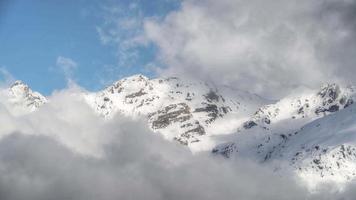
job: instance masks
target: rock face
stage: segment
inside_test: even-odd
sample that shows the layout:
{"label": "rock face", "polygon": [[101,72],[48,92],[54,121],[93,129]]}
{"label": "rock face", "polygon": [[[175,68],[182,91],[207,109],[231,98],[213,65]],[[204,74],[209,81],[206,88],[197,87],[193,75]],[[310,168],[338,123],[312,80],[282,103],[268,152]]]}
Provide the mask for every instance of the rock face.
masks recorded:
{"label": "rock face", "polygon": [[174,138],[174,139],[178,141],[182,144],[187,145],[190,143],[199,142],[198,137],[206,134],[204,127],[200,125],[200,121],[192,119],[193,117],[190,107],[185,103],[179,103],[177,104],[172,104],[167,106],[163,109],[148,115],[149,121],[152,126],[153,130],[157,130],[166,128],[173,124],[173,123],[177,123],[181,124],[180,128],[184,130],[184,132]]}
{"label": "rock face", "polygon": [[120,80],[102,91],[87,95],[87,102],[101,115],[109,119],[118,112],[130,116],[141,116],[146,117],[151,128],[155,131],[163,134],[163,136],[171,140],[175,140],[182,144],[190,146],[195,143],[199,143],[203,138],[209,138],[212,133],[220,132],[213,127],[217,123],[224,123],[223,118],[234,116],[236,123],[231,129],[231,132],[235,131],[238,126],[238,120],[243,117],[247,117],[255,109],[264,103],[264,100],[258,96],[226,88],[219,90],[212,86],[202,82],[197,82],[185,81],[174,77],[162,79],[149,79],[142,75],[137,75]]}
{"label": "rock face", "polygon": [[1,96],[6,100],[5,104],[8,105],[9,110],[14,112],[16,114],[21,114],[35,111],[37,109],[41,106],[47,102],[47,99],[39,93],[31,90],[28,85],[27,85],[21,81],[17,81],[8,89],[4,89],[6,90],[1,91]]}

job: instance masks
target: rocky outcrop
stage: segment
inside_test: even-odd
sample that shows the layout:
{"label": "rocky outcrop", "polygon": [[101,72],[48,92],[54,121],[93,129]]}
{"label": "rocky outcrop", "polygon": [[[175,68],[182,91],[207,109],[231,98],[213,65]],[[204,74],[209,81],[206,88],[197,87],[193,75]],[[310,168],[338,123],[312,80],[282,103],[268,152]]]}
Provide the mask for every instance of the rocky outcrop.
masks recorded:
{"label": "rocky outcrop", "polygon": [[165,108],[154,113],[149,114],[148,117],[150,121],[152,124],[152,128],[155,129],[160,129],[165,128],[173,123],[178,122],[186,122],[186,121],[191,119],[192,115],[190,111],[190,107],[186,104],[184,103],[180,103],[178,104],[172,104],[165,107]]}

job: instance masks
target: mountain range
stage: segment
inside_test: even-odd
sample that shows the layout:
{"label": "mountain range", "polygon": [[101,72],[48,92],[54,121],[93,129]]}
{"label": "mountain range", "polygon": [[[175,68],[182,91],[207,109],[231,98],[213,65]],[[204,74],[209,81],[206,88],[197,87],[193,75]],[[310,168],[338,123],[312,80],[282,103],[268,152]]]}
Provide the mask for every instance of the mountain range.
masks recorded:
{"label": "mountain range", "polygon": [[[224,86],[218,86],[200,81],[192,81],[175,77],[150,79],[142,75],[135,75],[118,81],[98,92],[82,92],[83,99],[93,110],[98,115],[108,120],[119,114],[134,118],[143,117],[154,132],[160,134],[166,139],[173,142],[177,142],[190,149],[194,153],[210,151],[213,156],[222,156],[227,159],[244,158],[252,159],[264,165],[272,166],[276,172],[282,174],[286,171],[295,173],[311,185],[329,181],[344,183],[356,177],[356,107],[354,103],[356,99],[356,89],[351,86],[343,86],[336,84],[326,84],[318,89],[298,88],[289,95],[276,101],[266,99],[255,94]],[[16,81],[12,86],[1,90],[0,94],[6,101],[2,102],[10,112],[16,115],[30,114],[41,108],[41,106],[49,102],[44,96],[37,92],[32,91],[29,86],[20,81]]]}

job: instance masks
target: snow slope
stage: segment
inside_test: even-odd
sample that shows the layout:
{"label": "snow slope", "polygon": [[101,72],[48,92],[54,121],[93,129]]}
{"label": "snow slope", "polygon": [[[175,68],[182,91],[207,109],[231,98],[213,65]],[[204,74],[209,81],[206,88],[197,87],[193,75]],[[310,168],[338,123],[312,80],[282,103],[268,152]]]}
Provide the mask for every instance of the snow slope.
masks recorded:
{"label": "snow slope", "polygon": [[269,157],[267,162],[272,162],[276,163],[275,160],[280,160],[287,161],[294,170],[312,186],[320,182],[330,181],[344,183],[356,177],[356,105],[352,105],[347,108],[336,113],[316,120],[303,127],[297,132],[290,137],[287,137],[268,153]]}

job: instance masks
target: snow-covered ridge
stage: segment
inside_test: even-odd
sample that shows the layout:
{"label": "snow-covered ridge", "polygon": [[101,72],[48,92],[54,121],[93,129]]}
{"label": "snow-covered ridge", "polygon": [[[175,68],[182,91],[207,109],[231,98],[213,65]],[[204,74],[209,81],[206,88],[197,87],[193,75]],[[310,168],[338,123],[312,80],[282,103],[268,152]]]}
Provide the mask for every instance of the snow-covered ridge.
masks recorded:
{"label": "snow-covered ridge", "polygon": [[[356,165],[356,134],[355,130],[356,117],[355,107],[356,93],[353,87],[341,87],[335,84],[326,84],[318,90],[310,90],[300,94],[294,94],[282,99],[274,104],[263,106],[248,120],[239,128],[234,139],[229,142],[221,144],[213,149],[213,153],[222,155],[228,158],[239,156],[254,158],[258,161],[264,163],[272,163],[276,169],[285,170],[292,170],[299,176],[303,177],[309,184],[314,185],[318,182],[332,181],[343,182],[350,180],[356,177],[356,172],[354,168]],[[279,166],[285,162],[289,163],[289,166]]]}
{"label": "snow-covered ridge", "polygon": [[[142,75],[135,75],[118,81],[101,91],[93,93],[81,93],[88,104],[100,115],[108,119],[119,113],[133,118],[140,117],[146,118],[149,125],[153,131],[160,133],[169,140],[174,140],[194,150],[209,150],[219,142],[212,139],[216,135],[227,134],[234,133],[238,126],[244,121],[259,107],[266,103],[266,100],[256,95],[245,92],[224,87],[218,88],[210,84],[198,81],[187,81],[175,77],[165,78],[150,79]],[[16,81],[10,88],[1,91],[5,104],[11,112],[17,115],[27,114],[34,111],[47,102],[46,98],[37,92],[32,91],[29,86],[20,81]]]}
{"label": "snow-covered ridge", "polygon": [[[271,138],[276,137],[283,140],[284,139],[280,135],[287,137],[297,131],[305,125],[315,120],[326,116],[348,107],[354,103],[356,99],[356,92],[354,88],[350,86],[346,87],[341,87],[336,84],[326,84],[318,90],[304,90],[300,93],[290,95],[273,104],[265,105],[258,109],[250,119],[244,122],[242,126],[238,128],[238,133],[246,133],[258,135],[259,137],[263,137],[262,141],[266,141],[258,145],[258,152],[264,152],[267,147],[264,143],[272,143]],[[215,151],[217,153],[221,153],[228,157],[227,153],[232,152],[231,147],[232,148],[237,149],[231,142],[219,146]],[[225,148],[226,146],[230,146],[231,148]]]}
{"label": "snow-covered ridge", "polygon": [[257,111],[251,119],[244,124],[244,128],[250,128],[256,125],[259,125],[267,129],[271,126],[271,123],[275,123],[292,119],[301,119],[305,118],[309,120],[325,116],[331,113],[338,111],[347,107],[352,104],[353,104],[354,100],[355,90],[351,87],[343,88],[336,84],[327,84],[322,86],[320,90],[316,92],[314,91],[308,91],[301,96],[294,96],[299,94],[293,94],[281,100],[274,104],[264,106]]}

